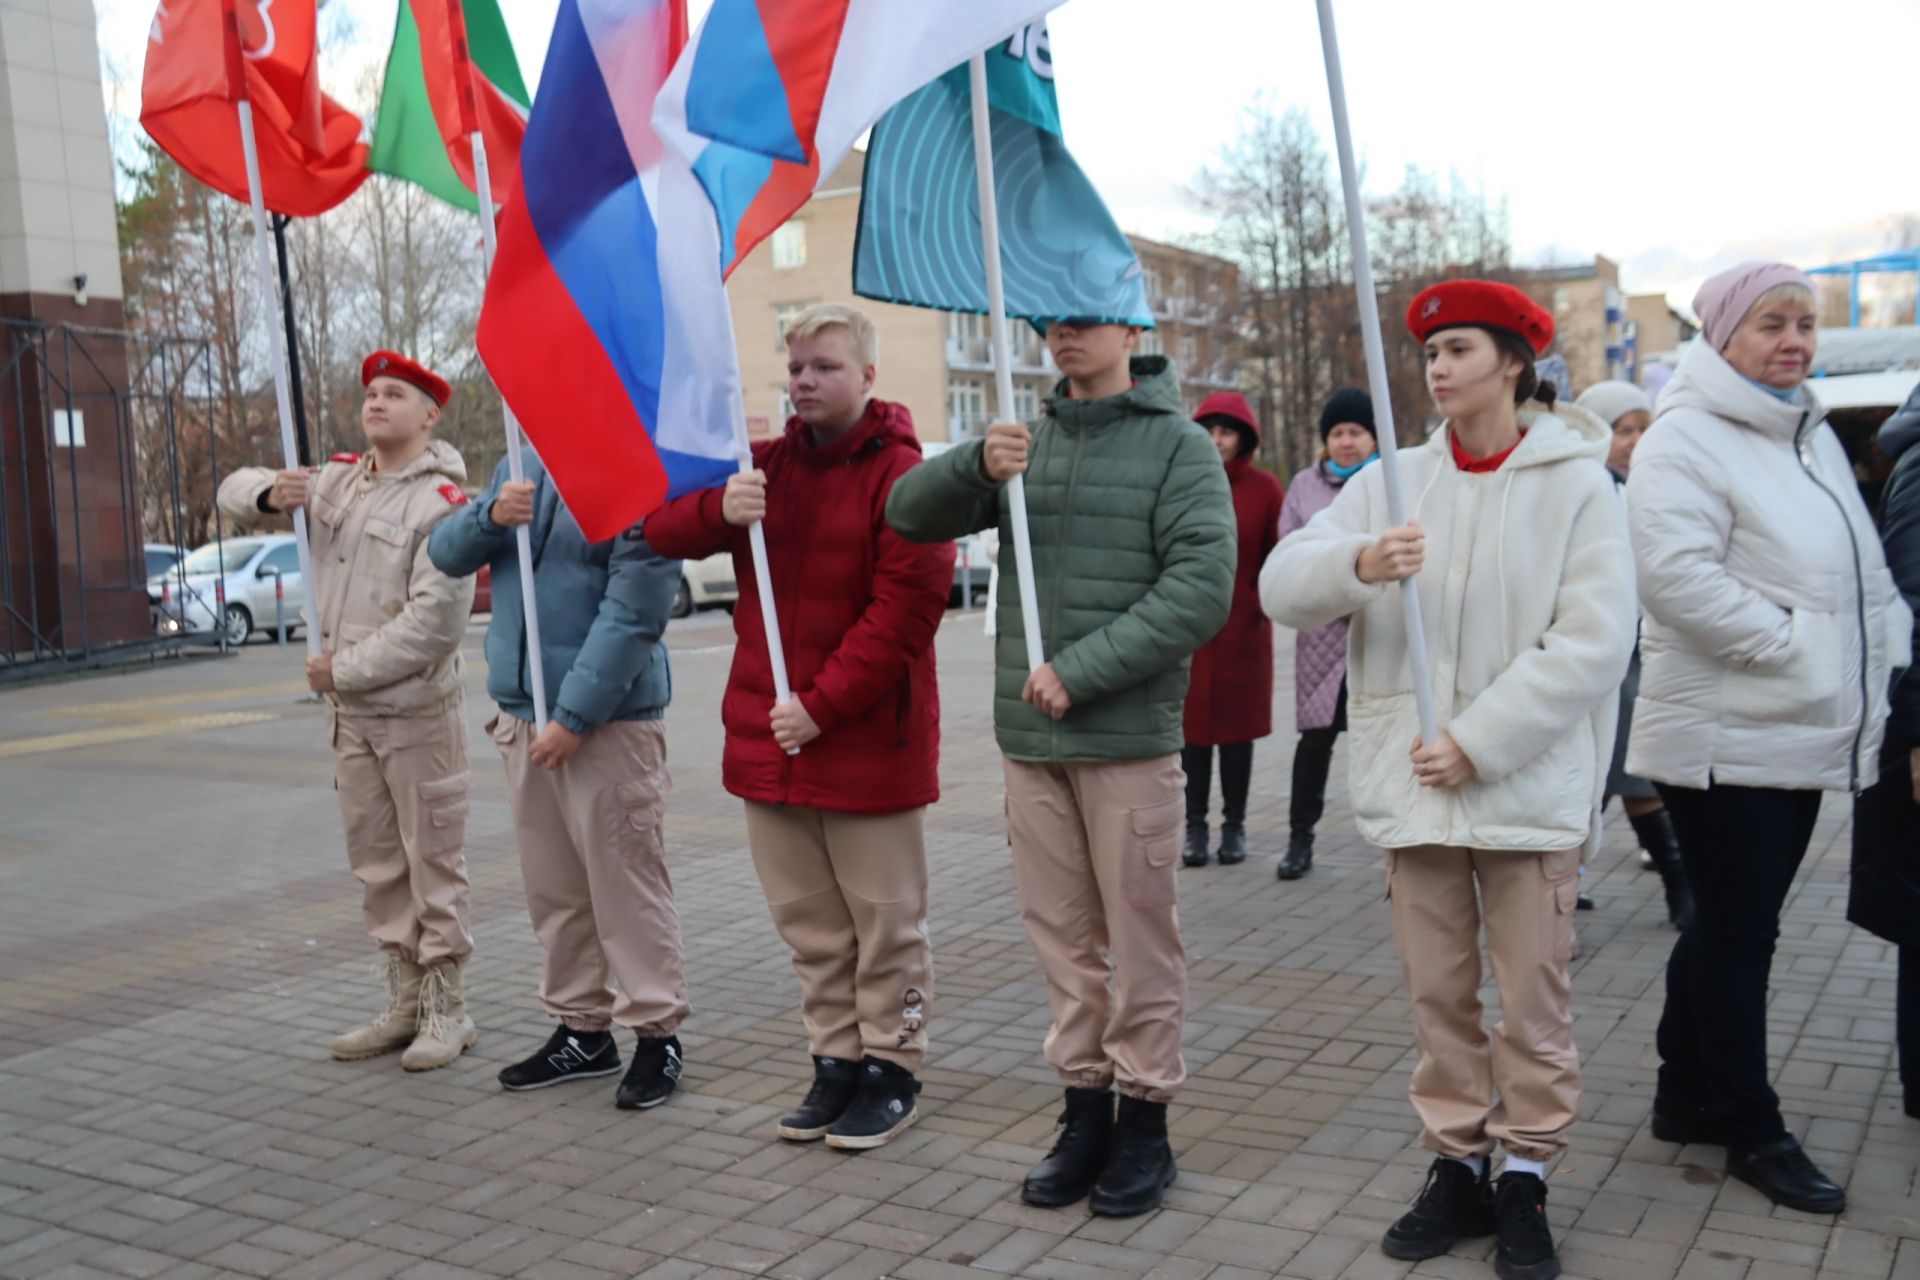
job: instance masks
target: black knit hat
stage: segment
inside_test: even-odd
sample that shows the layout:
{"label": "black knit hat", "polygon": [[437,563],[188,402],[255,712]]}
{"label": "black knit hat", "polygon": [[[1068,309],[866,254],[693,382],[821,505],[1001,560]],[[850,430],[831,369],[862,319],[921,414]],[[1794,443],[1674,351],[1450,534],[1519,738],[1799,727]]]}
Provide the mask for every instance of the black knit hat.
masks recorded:
{"label": "black knit hat", "polygon": [[1365,427],[1369,433],[1376,434],[1374,412],[1370,394],[1358,388],[1343,388],[1333,393],[1324,406],[1320,416],[1319,429],[1323,442],[1327,440],[1333,428],[1342,423],[1354,423]]}

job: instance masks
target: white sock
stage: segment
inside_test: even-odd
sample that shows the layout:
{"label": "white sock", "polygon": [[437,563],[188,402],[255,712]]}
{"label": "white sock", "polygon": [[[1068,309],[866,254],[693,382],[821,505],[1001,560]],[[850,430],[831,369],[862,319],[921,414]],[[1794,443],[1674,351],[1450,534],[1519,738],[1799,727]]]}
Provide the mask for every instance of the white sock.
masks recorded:
{"label": "white sock", "polygon": [[1463,1164],[1473,1171],[1476,1178],[1480,1176],[1485,1172],[1487,1165],[1487,1157],[1483,1155],[1476,1155],[1471,1157],[1447,1157],[1447,1158]]}
{"label": "white sock", "polygon": [[1544,1180],[1546,1169],[1544,1162],[1535,1161],[1509,1153],[1505,1162],[1503,1173],[1518,1173],[1531,1174]]}

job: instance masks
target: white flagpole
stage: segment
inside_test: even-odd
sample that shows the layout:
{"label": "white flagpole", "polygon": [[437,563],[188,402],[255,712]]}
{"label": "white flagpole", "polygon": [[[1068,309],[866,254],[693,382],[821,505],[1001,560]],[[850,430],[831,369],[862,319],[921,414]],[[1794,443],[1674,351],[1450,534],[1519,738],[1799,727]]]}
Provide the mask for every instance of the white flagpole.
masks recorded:
{"label": "white flagpole", "polygon": [[[517,557],[536,732],[544,731],[549,717],[538,616],[529,524],[515,528]],[[474,129],[470,137],[481,217],[484,270],[490,280],[497,249],[495,206],[491,195],[490,170],[482,131]],[[512,482],[523,482],[522,435],[515,413],[502,396],[502,404],[509,477]]]}
{"label": "white flagpole", "polygon": [[[271,303],[278,296],[268,244],[268,232],[251,102],[243,97],[236,104],[249,189],[260,288],[262,325],[271,355],[285,470],[294,470],[299,464],[294,432],[286,347],[275,321],[279,309]],[[305,630],[309,657],[320,655],[320,621],[305,510],[298,506],[292,513],[307,624]]]}
{"label": "white flagpole", "polygon": [[[1318,12],[1354,266],[1359,318],[1375,413],[1380,429],[1377,434],[1391,525],[1398,527],[1406,523],[1405,501],[1397,461],[1397,442],[1385,362],[1383,339],[1350,130],[1343,78],[1331,0],[1317,0]],[[1400,583],[1408,652],[1422,740],[1430,746],[1439,735],[1428,653],[1416,580],[1408,577]]]}
{"label": "white flagpole", "polygon": [[[969,61],[973,130],[988,300],[989,319],[996,374],[997,420],[1007,422],[1016,421],[1009,330],[1005,307],[990,126],[985,55],[977,52]],[[1023,476],[1015,476],[1006,486],[1011,518],[1018,589],[1030,673],[1045,662]]]}
{"label": "white flagpole", "polygon": [[[763,522],[757,521],[748,527],[751,556],[755,573],[759,606],[762,614],[777,702],[783,704],[792,700],[792,696],[768,561],[767,545]],[[746,432],[744,406],[736,380],[732,393],[730,412],[734,432],[739,472],[745,474],[753,469],[750,440]],[[789,756],[799,754],[798,747],[788,751]]]}

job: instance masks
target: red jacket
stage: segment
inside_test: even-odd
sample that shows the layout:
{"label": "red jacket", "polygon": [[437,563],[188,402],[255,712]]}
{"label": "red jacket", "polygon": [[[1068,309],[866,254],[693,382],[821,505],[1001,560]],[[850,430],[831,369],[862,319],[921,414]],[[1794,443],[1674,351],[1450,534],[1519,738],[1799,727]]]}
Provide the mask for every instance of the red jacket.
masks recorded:
{"label": "red jacket", "polygon": [[1250,450],[1226,465],[1238,525],[1238,560],[1229,619],[1215,638],[1193,656],[1184,724],[1186,742],[1197,747],[1248,742],[1271,735],[1274,673],[1273,627],[1259,603],[1258,576],[1269,552],[1276,546],[1285,490],[1274,476],[1253,466]]}
{"label": "red jacket", "polygon": [[954,551],[952,543],[916,545],[897,537],[883,520],[886,501],[895,480],[922,459],[910,412],[899,405],[874,399],[860,422],[841,440],[821,448],[796,416],[781,439],[755,446],[752,460],[768,476],[766,531],[769,565],[792,690],[822,733],[793,757],[779,750],[769,723],[775,695],[747,530],[723,522],[721,488],[703,490],[668,503],[644,521],[645,538],[661,555],[690,560],[730,550],[741,594],[733,615],[738,642],[724,700],[723,785],[745,801],[865,814],[897,813],[937,801],[939,709],[933,642],[952,589]]}

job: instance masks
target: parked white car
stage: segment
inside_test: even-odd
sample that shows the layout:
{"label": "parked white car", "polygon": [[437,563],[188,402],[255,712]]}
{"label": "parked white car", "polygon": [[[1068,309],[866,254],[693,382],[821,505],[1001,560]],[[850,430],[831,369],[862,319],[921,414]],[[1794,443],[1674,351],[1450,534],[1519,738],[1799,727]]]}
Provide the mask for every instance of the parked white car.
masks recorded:
{"label": "parked white car", "polygon": [[721,552],[702,560],[683,562],[682,580],[672,606],[671,617],[684,619],[700,608],[733,605],[738,598],[738,585],[730,552]]}
{"label": "parked white car", "polygon": [[271,630],[276,624],[276,579],[283,599],[282,606],[289,636],[299,629],[302,591],[296,539],[288,533],[227,539],[195,549],[174,570],[149,580],[147,590],[159,634],[218,637],[222,632],[228,645],[243,644],[254,630]]}

